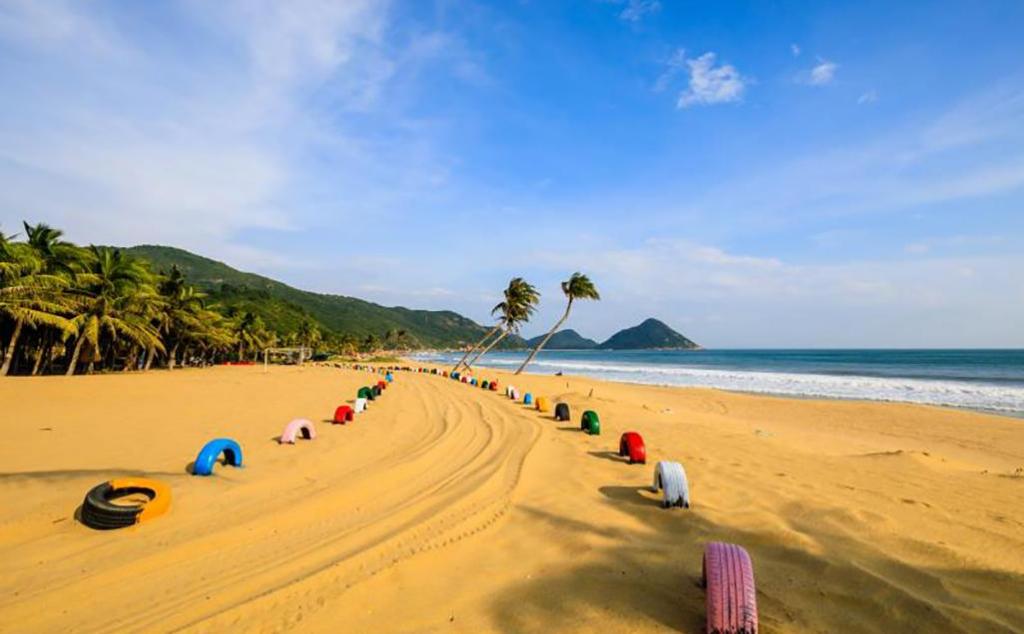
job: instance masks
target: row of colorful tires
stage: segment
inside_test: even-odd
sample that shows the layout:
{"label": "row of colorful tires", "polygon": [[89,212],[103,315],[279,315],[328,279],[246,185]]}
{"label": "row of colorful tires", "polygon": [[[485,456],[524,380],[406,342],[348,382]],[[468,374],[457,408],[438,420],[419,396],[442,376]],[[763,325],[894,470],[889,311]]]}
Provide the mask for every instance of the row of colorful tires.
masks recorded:
{"label": "row of colorful tires", "polygon": [[[171,489],[167,484],[150,478],[127,477],[114,479],[99,484],[88,491],[82,503],[81,520],[85,525],[98,530],[107,530],[128,527],[161,516],[169,510],[171,502]],[[222,455],[224,465],[242,468],[243,460],[242,448],[236,440],[228,438],[217,438],[206,443],[200,450],[192,466],[192,476],[210,476]],[[373,385],[359,388],[352,407],[346,404],[337,407],[331,421],[335,424],[343,424],[353,421],[355,414],[365,412],[368,403],[380,397],[393,379],[392,371],[387,371],[384,378]],[[316,428],[312,421],[305,419],[294,419],[287,424],[278,440],[279,444],[295,444],[298,437],[310,440],[316,439]],[[146,496],[147,501],[137,504],[123,504],[116,501],[132,495]]]}
{"label": "row of colorful tires", "polygon": [[[705,547],[702,564],[702,580],[706,593],[706,631],[710,634],[757,634],[758,618],[752,560],[747,551],[739,545],[721,542],[709,542]],[[655,466],[651,490],[656,493],[660,490],[663,494],[662,504],[664,508],[690,508],[690,495],[686,472],[678,461],[658,461]],[[617,455],[627,458],[629,464],[646,464],[646,447],[642,437],[637,431],[627,431],[620,436]],[[594,410],[585,410],[581,417],[580,427],[587,435],[600,435],[600,417]],[[497,380],[478,380],[456,372],[450,373],[450,378],[472,386],[480,385],[484,390],[497,391]],[[546,397],[535,397],[529,391],[522,395],[521,402],[544,414],[552,410]],[[555,403],[553,419],[557,421],[571,421],[571,412],[568,403]],[[505,395],[513,401],[520,402],[519,391],[510,385],[505,387]]]}

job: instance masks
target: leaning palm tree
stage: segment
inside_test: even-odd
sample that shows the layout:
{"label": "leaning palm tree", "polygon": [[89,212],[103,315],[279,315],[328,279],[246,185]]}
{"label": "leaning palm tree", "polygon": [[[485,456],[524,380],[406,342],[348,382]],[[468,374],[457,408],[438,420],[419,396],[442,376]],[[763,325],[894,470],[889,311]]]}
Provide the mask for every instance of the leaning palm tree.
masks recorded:
{"label": "leaning palm tree", "polygon": [[[517,293],[522,294],[529,290],[529,294],[532,298],[531,305],[535,305],[539,300],[539,294],[533,286],[527,283],[520,277],[511,279],[504,293],[505,301],[498,304],[492,309],[492,315],[505,312],[505,307],[512,302],[525,301],[525,296],[517,298]],[[505,325],[504,315],[498,319],[495,326],[490,330],[472,347],[468,350],[451,371],[457,371],[462,365],[470,366],[466,362],[469,356],[481,348],[493,336],[501,331]],[[495,343],[505,336],[500,334],[498,339],[491,343]],[[474,361],[483,354],[479,354],[472,359]]]}
{"label": "leaning palm tree", "polygon": [[562,290],[568,299],[567,306],[563,315],[529,355],[520,367],[516,370],[515,375],[520,374],[532,361],[548,341],[569,317],[574,300],[579,299],[585,299],[600,300],[600,294],[592,282],[586,275],[576,272],[568,280],[561,283]]}
{"label": "leaning palm tree", "polygon": [[512,279],[505,293],[505,301],[501,302],[492,310],[492,313],[501,312],[500,324],[502,328],[501,334],[493,340],[466,365],[467,370],[508,335],[517,333],[523,323],[529,320],[536,308],[540,295],[536,288],[521,278]]}

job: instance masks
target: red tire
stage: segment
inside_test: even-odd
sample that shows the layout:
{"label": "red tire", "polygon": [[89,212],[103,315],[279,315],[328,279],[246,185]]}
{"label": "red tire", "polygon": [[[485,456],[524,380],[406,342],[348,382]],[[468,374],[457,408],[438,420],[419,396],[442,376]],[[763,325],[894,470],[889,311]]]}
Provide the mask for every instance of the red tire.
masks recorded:
{"label": "red tire", "polygon": [[711,542],[706,545],[703,560],[703,579],[706,590],[706,634],[757,634],[758,622],[755,585],[751,560],[746,550],[739,546],[720,542]]}
{"label": "red tire", "polygon": [[333,422],[336,424],[345,424],[346,422],[350,422],[354,420],[354,413],[351,407],[347,405],[342,405],[337,408],[334,414]]}
{"label": "red tire", "polygon": [[644,441],[641,435],[636,432],[626,432],[620,437],[619,456],[628,456],[630,464],[638,463],[641,464],[646,464],[646,450]]}

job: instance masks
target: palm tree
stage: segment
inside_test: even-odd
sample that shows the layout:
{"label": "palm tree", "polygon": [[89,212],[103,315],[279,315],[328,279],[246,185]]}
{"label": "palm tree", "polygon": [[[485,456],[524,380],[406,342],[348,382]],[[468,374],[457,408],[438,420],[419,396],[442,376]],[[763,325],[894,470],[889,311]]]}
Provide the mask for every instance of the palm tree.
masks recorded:
{"label": "palm tree", "polygon": [[239,361],[244,360],[245,351],[249,349],[257,351],[268,346],[271,342],[271,336],[267,331],[263,320],[252,312],[246,311],[235,321],[234,332],[237,339]]}
{"label": "palm tree", "polygon": [[[32,225],[27,222],[23,222],[26,238],[25,247],[40,261],[42,273],[49,276],[58,276],[66,281],[56,285],[63,290],[74,282],[76,269],[83,263],[83,250],[67,241],[62,240],[63,232],[43,223]],[[72,333],[65,327],[54,328],[47,324],[37,322],[36,329],[42,331],[40,336],[36,337],[35,361],[31,374],[37,375],[45,357],[49,361],[54,343],[54,334],[59,335],[63,341]],[[73,303],[73,297],[54,293],[50,295],[55,305]],[[67,314],[69,310],[63,310],[59,312]]]}
{"label": "palm tree", "polygon": [[521,278],[517,277],[510,281],[509,285],[504,292],[505,300],[494,307],[491,314],[501,312],[500,324],[502,328],[501,334],[493,340],[466,365],[467,370],[509,334],[518,333],[521,324],[529,320],[534,311],[539,300],[540,295],[536,288]]}
{"label": "palm tree", "polygon": [[[500,332],[505,324],[504,318],[500,318],[495,326],[490,330],[477,342],[470,348],[452,369],[451,372],[457,371],[461,366],[466,365],[466,360],[470,355],[478,350],[494,335]],[[535,305],[539,299],[539,294],[533,286],[527,283],[521,278],[517,277],[510,280],[509,284],[505,291],[505,302],[500,303],[492,309],[492,315],[500,312],[504,312],[503,305],[508,303],[509,292],[515,288],[523,290],[522,284],[526,284],[535,296],[531,304]],[[483,355],[479,354],[473,358],[473,361]],[[499,335],[499,339],[504,337]]]}
{"label": "palm tree", "polygon": [[[203,311],[203,299],[206,295],[188,284],[176,264],[158,286],[160,300],[156,307],[156,321],[165,344],[171,346],[167,356],[167,367],[173,370],[177,363],[177,352],[182,344],[196,343],[202,336],[206,329],[200,316]],[[155,350],[151,348],[147,354],[147,370],[155,354]]]}
{"label": "palm tree", "polygon": [[101,335],[107,332],[112,342],[121,336],[137,346],[164,351],[164,347],[157,330],[152,323],[147,310],[157,297],[151,283],[152,275],[142,262],[124,254],[120,250],[92,245],[89,249],[85,272],[79,275],[83,296],[78,314],[71,320],[78,332],[76,343],[66,372],[68,376],[74,374],[84,344],[89,343],[94,355],[99,352]]}
{"label": "palm tree", "polygon": [[13,330],[4,351],[3,362],[0,366],[0,376],[8,375],[17,350],[17,346],[25,325],[32,327],[43,326],[53,327],[66,335],[73,333],[76,329],[63,314],[67,307],[61,302],[60,291],[68,285],[68,278],[46,272],[44,263],[27,244],[11,242],[0,234],[0,316],[6,317],[14,322]]}
{"label": "palm tree", "polygon": [[564,323],[568,319],[574,299],[585,299],[600,300],[600,294],[589,278],[576,271],[568,280],[561,283],[562,290],[568,299],[564,314],[515,372],[516,375],[520,374],[529,364],[554,334]]}
{"label": "palm tree", "polygon": [[[468,350],[466,351],[464,355],[452,369],[451,372],[457,371],[466,361],[470,354],[471,354],[480,348],[487,340],[500,331],[502,324],[499,319],[499,322]],[[494,312],[492,309],[492,315]]]}

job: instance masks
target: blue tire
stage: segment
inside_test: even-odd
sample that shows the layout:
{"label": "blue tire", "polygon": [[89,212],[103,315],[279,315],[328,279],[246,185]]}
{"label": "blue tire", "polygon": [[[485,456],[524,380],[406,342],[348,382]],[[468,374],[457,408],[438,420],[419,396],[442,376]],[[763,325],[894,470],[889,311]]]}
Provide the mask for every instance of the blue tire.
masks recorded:
{"label": "blue tire", "polygon": [[239,444],[232,439],[220,438],[208,442],[200,451],[195,461],[193,469],[193,475],[207,476],[212,475],[214,466],[219,456],[223,453],[225,457],[225,463],[237,467],[242,467],[242,452]]}

